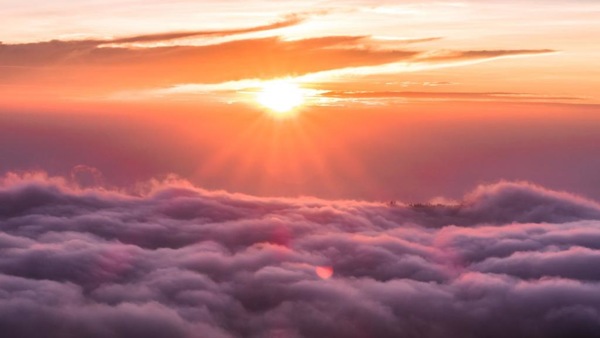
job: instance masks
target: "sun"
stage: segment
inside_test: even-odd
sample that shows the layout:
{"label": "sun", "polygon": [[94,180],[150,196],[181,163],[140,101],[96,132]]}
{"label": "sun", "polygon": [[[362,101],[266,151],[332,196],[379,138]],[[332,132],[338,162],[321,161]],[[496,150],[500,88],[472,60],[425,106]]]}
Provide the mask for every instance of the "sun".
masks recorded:
{"label": "sun", "polygon": [[263,82],[260,87],[260,90],[257,94],[256,99],[258,103],[267,108],[278,115],[285,115],[291,112],[296,108],[302,105],[305,101],[305,97],[303,89],[296,83],[287,79],[282,79]]}

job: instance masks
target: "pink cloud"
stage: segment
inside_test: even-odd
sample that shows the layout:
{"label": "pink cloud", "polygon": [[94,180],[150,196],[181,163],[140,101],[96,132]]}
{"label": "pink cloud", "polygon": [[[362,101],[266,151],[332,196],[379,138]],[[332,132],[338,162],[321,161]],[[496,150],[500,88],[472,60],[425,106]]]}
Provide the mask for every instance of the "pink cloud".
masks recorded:
{"label": "pink cloud", "polygon": [[542,337],[572,333],[587,337],[598,330],[599,276],[592,268],[598,264],[600,207],[595,202],[524,183],[504,183],[479,187],[458,205],[395,205],[350,201],[330,201],[311,198],[265,198],[203,190],[177,180],[152,183],[148,193],[135,196],[96,187],[80,188],[70,179],[12,175],[4,179],[0,192],[0,296],[0,330],[21,337],[37,336],[58,337],[66,330],[80,337],[195,337],[200,332],[210,337],[267,336],[274,333],[306,337],[393,337],[416,334],[425,337],[503,336]]}

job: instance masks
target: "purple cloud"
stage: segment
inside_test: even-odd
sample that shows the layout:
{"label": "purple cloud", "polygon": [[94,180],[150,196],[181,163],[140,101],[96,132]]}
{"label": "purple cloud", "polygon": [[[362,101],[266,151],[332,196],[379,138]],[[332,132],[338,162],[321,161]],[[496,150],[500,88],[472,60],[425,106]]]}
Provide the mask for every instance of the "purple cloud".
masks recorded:
{"label": "purple cloud", "polygon": [[[478,188],[457,205],[393,205],[355,201],[329,201],[310,198],[263,198],[203,190],[181,183],[166,183],[153,186],[151,193],[135,196],[94,187],[78,189],[64,179],[10,177],[0,189],[0,333],[12,337],[341,337],[590,337],[600,331],[600,275],[594,269],[600,262],[600,204],[572,195],[548,190],[525,183],[500,183]],[[316,272],[318,267],[332,267],[333,277],[321,278]]]}

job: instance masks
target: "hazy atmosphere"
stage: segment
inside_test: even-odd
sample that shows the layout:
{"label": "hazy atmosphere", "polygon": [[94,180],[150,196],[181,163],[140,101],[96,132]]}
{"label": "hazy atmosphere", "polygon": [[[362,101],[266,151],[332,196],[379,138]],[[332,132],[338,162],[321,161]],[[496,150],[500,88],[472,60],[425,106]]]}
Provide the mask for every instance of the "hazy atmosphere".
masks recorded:
{"label": "hazy atmosphere", "polygon": [[600,174],[600,2],[594,0],[504,1],[237,1],[0,0],[0,311],[0,337],[596,337],[600,331]]}

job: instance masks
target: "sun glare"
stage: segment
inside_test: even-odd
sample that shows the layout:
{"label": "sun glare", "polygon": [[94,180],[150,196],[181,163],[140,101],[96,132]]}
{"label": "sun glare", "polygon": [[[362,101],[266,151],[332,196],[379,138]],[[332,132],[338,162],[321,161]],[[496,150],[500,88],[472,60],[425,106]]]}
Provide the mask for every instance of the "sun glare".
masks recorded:
{"label": "sun glare", "polygon": [[285,115],[304,103],[305,99],[303,90],[295,83],[289,80],[275,80],[271,81],[265,82],[261,85],[261,88],[257,95],[256,99],[258,103],[279,115]]}

